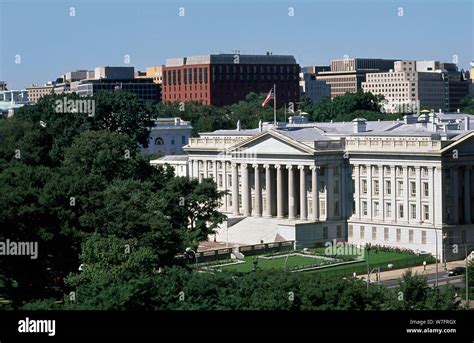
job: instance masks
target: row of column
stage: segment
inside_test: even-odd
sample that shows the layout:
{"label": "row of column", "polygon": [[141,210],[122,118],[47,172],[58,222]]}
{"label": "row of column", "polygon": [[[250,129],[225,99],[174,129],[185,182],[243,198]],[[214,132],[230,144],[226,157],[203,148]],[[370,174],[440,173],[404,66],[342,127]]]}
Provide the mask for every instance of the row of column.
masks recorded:
{"label": "row of column", "polygon": [[[257,164],[250,165],[245,163],[239,165],[232,163],[232,197],[233,213],[237,215],[241,214],[245,216],[261,216],[272,217],[276,206],[276,214],[277,218],[284,218],[286,203],[288,211],[288,219],[295,219],[299,215],[300,220],[308,220],[307,197],[307,187],[306,176],[307,170],[311,170],[311,176],[312,220],[319,220],[319,189],[317,166],[308,166],[280,165],[281,164],[272,165],[266,164],[262,166],[265,171],[265,194],[266,200],[264,210],[262,205],[261,165]],[[241,193],[242,197],[242,213],[240,213],[239,206],[239,183],[233,181],[238,179],[238,168],[240,168],[242,181]],[[252,209],[250,177],[250,168],[252,168],[254,173],[254,205]],[[296,194],[295,179],[296,169],[299,169],[299,194]],[[275,192],[274,185],[272,174],[272,170],[275,170],[276,176],[276,199],[274,199]],[[285,182],[283,173],[285,168],[288,173],[287,183]],[[299,213],[297,213],[296,204],[296,197],[299,197]],[[286,200],[284,193],[288,193]]]}

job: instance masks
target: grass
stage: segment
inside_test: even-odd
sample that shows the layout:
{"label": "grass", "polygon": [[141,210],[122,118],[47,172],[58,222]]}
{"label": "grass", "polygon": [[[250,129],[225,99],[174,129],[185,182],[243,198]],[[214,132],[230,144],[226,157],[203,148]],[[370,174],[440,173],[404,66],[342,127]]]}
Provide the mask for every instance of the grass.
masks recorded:
{"label": "grass", "polygon": [[[289,256],[287,262],[287,268],[290,269],[298,267],[302,267],[315,266],[324,264],[325,260],[319,258],[299,256]],[[286,256],[276,258],[272,259],[268,259],[258,258],[258,262],[257,267],[261,269],[284,269],[285,266]],[[222,267],[221,270],[229,270],[239,272],[249,272],[253,270],[253,265],[254,257],[252,256],[244,257],[245,263]]]}
{"label": "grass", "polygon": [[[364,251],[364,259],[359,262],[356,262],[349,265],[341,265],[314,270],[308,272],[321,273],[330,276],[350,276],[355,272],[358,274],[367,273],[367,256],[369,260],[369,269],[371,270],[378,267],[382,270],[389,270],[388,265],[391,264],[393,269],[399,269],[422,264],[424,262],[431,263],[435,260],[430,256],[420,256],[405,252],[372,250],[368,252]],[[325,260],[302,256],[289,256],[287,263],[287,269],[291,269],[322,265],[325,265]],[[284,269],[286,257],[287,256],[270,260],[261,258],[258,259],[258,267],[263,270],[266,269]],[[253,256],[244,257],[245,263],[223,267],[220,269],[240,272],[249,272],[253,270]],[[318,254],[325,255],[325,247],[309,249],[310,252]],[[355,259],[362,254],[362,250],[355,250],[353,255],[345,255],[344,258],[351,257]]]}

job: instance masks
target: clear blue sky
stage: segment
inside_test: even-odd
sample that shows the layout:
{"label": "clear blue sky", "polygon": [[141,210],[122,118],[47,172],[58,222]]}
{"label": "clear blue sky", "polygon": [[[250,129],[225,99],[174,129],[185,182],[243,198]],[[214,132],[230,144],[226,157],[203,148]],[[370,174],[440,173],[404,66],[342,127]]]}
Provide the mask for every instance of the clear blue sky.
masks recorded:
{"label": "clear blue sky", "polygon": [[[7,80],[10,89],[22,88],[32,83],[43,83],[71,70],[92,68],[102,65],[124,65],[124,55],[130,55],[130,64],[141,71],[147,66],[164,64],[166,58],[222,52],[261,53],[271,51],[275,54],[293,54],[301,66],[329,64],[330,59],[348,57],[370,57],[412,59],[434,59],[449,62],[457,55],[459,67],[466,69],[474,56],[474,18],[473,0],[311,0],[153,0],[0,0],[0,80]],[[179,7],[185,7],[185,17],[179,17]],[[15,55],[21,55],[21,64],[15,64]],[[75,8],[75,17],[69,16],[70,6]],[[289,7],[294,7],[294,16],[289,16]],[[399,7],[403,8],[403,16],[397,16]]]}

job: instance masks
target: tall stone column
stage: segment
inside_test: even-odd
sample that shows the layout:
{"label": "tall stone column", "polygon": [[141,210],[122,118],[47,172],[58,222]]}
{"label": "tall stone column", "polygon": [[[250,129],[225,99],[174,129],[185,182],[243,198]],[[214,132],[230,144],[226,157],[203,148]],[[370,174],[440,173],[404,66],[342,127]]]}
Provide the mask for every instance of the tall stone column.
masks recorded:
{"label": "tall stone column", "polygon": [[[199,183],[201,183],[203,179],[204,171],[204,165],[205,161],[203,160],[198,161],[200,160],[197,161],[198,167],[197,171]],[[199,164],[202,163],[203,169],[203,173],[201,173],[201,171],[199,167]]]}
{"label": "tall stone column", "polygon": [[360,221],[361,216],[360,199],[360,193],[361,195],[360,187],[360,169],[361,169],[360,165],[356,164],[354,166],[354,198],[355,214]]}
{"label": "tall stone column", "polygon": [[204,178],[208,178],[208,165],[209,161],[205,160],[204,161]]}
{"label": "tall stone column", "polygon": [[329,165],[326,169],[326,181],[327,179],[326,186],[326,220],[329,220],[333,218],[334,214],[334,184],[333,180],[334,174],[334,167],[333,165]]}
{"label": "tall stone column", "polygon": [[423,220],[422,214],[422,210],[421,195],[422,191],[421,186],[421,170],[419,166],[415,166],[415,173],[416,177],[415,181],[416,197],[416,218],[419,223]]}
{"label": "tall stone column", "polygon": [[[401,220],[408,222],[410,221],[409,204],[409,178],[408,176],[409,170],[407,166],[403,166],[403,169],[404,197],[403,205],[404,209],[404,218]],[[398,208],[397,211],[398,213]]]}
{"label": "tall stone column", "polygon": [[242,199],[243,215],[247,217],[251,215],[251,203],[250,192],[249,175],[248,164],[246,163],[242,163],[241,165],[242,183]]}
{"label": "tall stone column", "polygon": [[396,169],[395,165],[390,165],[391,194],[390,200],[391,206],[391,219],[395,222],[397,222],[397,209],[396,198],[397,188]]}
{"label": "tall stone column", "polygon": [[283,204],[283,183],[281,165],[275,165],[275,168],[277,172],[277,218],[281,218],[280,219],[284,217],[283,210],[284,209]]}
{"label": "tall stone column", "polygon": [[318,180],[317,169],[316,165],[311,167],[312,175],[312,220],[317,221],[319,220],[319,189]]}
{"label": "tall stone column", "polygon": [[307,206],[306,185],[306,179],[305,166],[299,166],[298,168],[300,171],[300,219],[303,220],[307,220]]}
{"label": "tall stone column", "polygon": [[295,204],[294,179],[293,166],[291,165],[287,165],[288,173],[288,219],[295,219]]}
{"label": "tall stone column", "polygon": [[385,170],[384,165],[378,165],[379,173],[379,217],[383,220],[385,220],[385,210],[384,205],[385,189],[385,185],[384,174]]}
{"label": "tall stone column", "polygon": [[465,224],[471,224],[471,185],[470,181],[471,179],[470,175],[472,168],[471,166],[466,166],[464,169],[464,204]]}
{"label": "tall stone column", "polygon": [[233,214],[235,215],[239,215],[239,186],[238,173],[237,164],[234,163],[233,162],[231,166],[232,170],[232,200]]}
{"label": "tall stone column", "polygon": [[253,164],[254,172],[254,183],[255,193],[254,191],[255,199],[255,205],[253,211],[253,215],[259,217],[262,215],[262,209],[261,205],[262,201],[261,191],[260,180],[260,169],[258,164]]}
{"label": "tall stone column", "polygon": [[265,185],[266,199],[264,216],[267,217],[271,217],[272,215],[272,201],[273,203],[272,194],[272,187],[271,172],[270,165],[266,164],[264,165],[265,173]]}
{"label": "tall stone column", "polygon": [[453,167],[451,170],[452,174],[453,206],[453,216],[454,224],[459,224],[459,174],[458,167]]}
{"label": "tall stone column", "polygon": [[[222,165],[222,185],[224,190],[226,191],[228,190],[227,177],[227,161],[223,161],[221,165]],[[228,197],[229,196],[225,195],[223,197],[223,203],[224,209],[227,213],[228,209]]]}

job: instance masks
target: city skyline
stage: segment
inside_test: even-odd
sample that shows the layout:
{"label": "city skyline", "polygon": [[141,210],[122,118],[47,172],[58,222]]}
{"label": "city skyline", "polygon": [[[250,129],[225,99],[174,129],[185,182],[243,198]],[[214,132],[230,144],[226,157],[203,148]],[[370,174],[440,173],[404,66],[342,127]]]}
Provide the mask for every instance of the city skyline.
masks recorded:
{"label": "city skyline", "polygon": [[[96,3],[86,0],[66,4],[55,0],[40,4],[29,1],[15,2],[4,0],[0,3],[2,22],[1,30],[0,79],[8,82],[9,89],[21,89],[29,85],[45,83],[68,71],[79,69],[90,69],[102,65],[124,65],[128,56],[130,66],[142,71],[148,66],[165,64],[167,58],[214,53],[264,54],[267,50],[277,54],[294,55],[300,66],[315,65],[328,65],[331,59],[350,57],[391,58],[409,60],[437,60],[451,63],[457,57],[459,69],[467,70],[474,54],[472,44],[472,1],[456,0],[448,9],[439,1],[394,2],[390,1],[367,1],[355,4],[345,1],[288,2],[280,1],[268,6],[266,1],[240,3],[208,1],[198,4],[187,1],[179,3],[168,1],[113,2],[106,0]],[[427,18],[421,27],[419,18]],[[125,24],[131,17],[134,21],[129,25]],[[273,25],[277,19],[283,25]]]}

